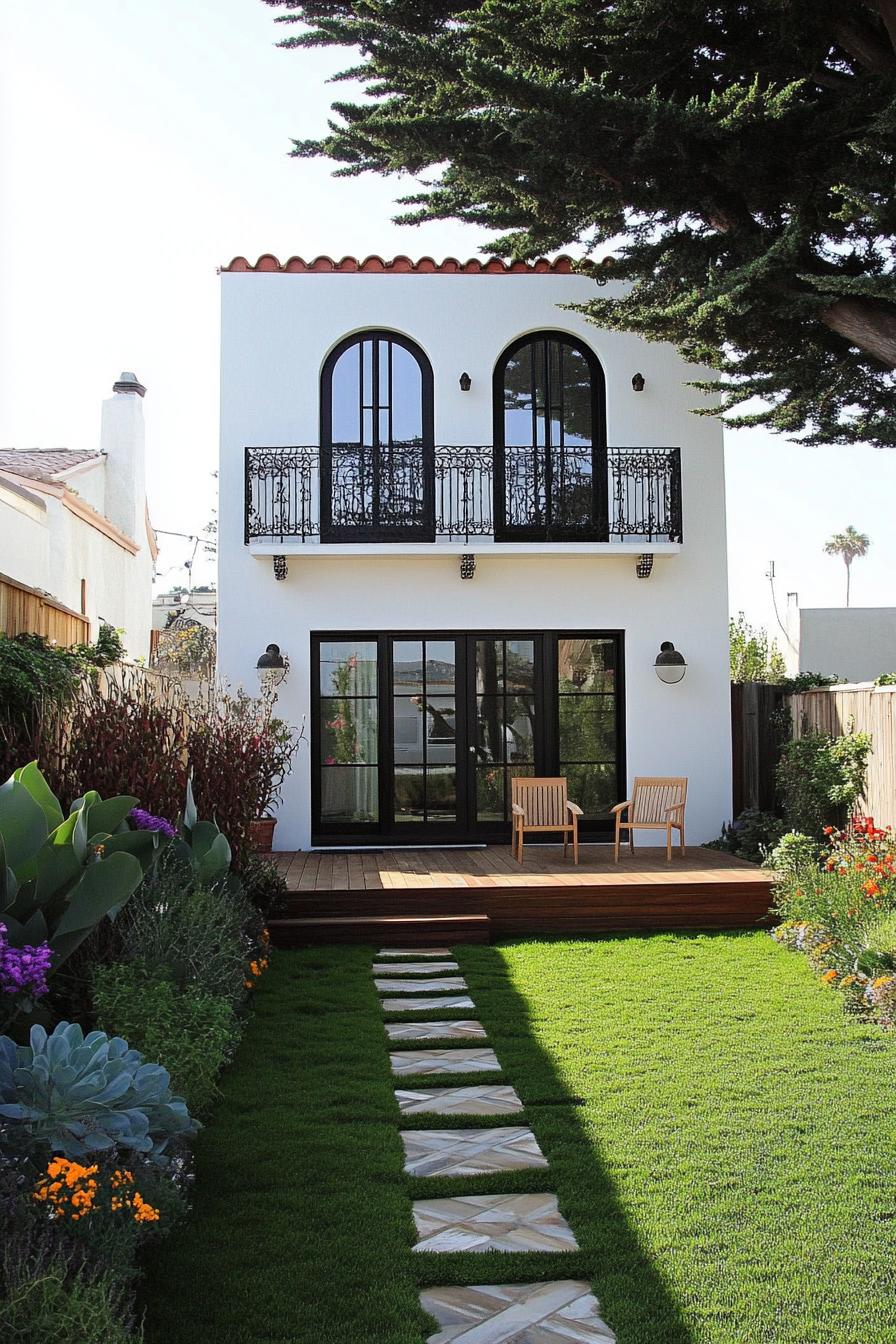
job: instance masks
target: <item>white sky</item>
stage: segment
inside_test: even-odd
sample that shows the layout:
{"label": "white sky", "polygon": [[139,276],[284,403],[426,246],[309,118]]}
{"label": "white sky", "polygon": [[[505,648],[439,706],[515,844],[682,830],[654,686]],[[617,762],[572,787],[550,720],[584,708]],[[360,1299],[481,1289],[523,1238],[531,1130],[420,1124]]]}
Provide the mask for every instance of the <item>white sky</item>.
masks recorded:
{"label": "white sky", "polygon": [[[272,9],[251,0],[6,0],[0,19],[0,231],[0,445],[96,447],[100,405],[121,369],[133,369],[146,385],[150,509],[157,528],[199,532],[213,508],[217,438],[218,266],[234,256],[344,254],[474,255],[484,234],[461,224],[431,224],[412,230],[391,224],[395,198],[407,184],[375,178],[334,179],[327,164],[288,159],[291,137],[311,136],[323,129],[331,97],[347,92],[324,81],[342,63],[338,54],[279,51]],[[780,606],[794,589],[805,607],[843,602],[843,564],[822,554],[823,541],[850,523],[873,538],[869,556],[853,565],[854,605],[896,605],[896,530],[891,523],[896,492],[896,454],[864,448],[807,449],[757,430],[726,435],[731,611],[744,610],[752,621],[774,624],[765,573],[774,557]],[[159,568],[162,587],[184,580],[189,543],[163,537]],[[196,582],[213,579],[213,562],[197,561]]]}

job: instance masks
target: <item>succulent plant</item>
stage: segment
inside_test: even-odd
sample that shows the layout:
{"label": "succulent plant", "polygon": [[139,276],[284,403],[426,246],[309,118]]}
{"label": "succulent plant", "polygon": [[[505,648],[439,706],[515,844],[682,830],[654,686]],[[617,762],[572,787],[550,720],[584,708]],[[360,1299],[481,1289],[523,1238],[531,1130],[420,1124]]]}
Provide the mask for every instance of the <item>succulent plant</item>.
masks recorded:
{"label": "succulent plant", "polygon": [[158,1064],[145,1063],[142,1055],[123,1039],[95,1030],[85,1036],[79,1025],[61,1022],[49,1036],[41,1026],[33,1025],[28,1046],[18,1046],[8,1037],[0,1036],[0,1148],[39,1159],[52,1153],[77,1158],[115,1149],[131,1150],[163,1166],[167,1162],[166,1149],[172,1140],[194,1134],[198,1127],[182,1098],[171,1094],[168,1072]]}
{"label": "succulent plant", "polygon": [[67,818],[35,762],[16,771],[0,789],[0,920],[6,927],[9,944],[16,948],[48,942],[53,953],[53,970],[83,941],[102,918],[118,909],[129,899],[155,855],[153,836],[130,829],[125,818],[138,800],[127,796],[103,800],[93,790],[74,802]]}

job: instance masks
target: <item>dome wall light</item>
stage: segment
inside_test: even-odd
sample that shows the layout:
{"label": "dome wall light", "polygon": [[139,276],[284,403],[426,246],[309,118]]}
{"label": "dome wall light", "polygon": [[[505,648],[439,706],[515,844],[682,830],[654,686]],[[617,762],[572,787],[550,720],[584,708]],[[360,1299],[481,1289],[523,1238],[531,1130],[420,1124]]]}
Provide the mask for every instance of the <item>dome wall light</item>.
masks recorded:
{"label": "dome wall light", "polygon": [[264,653],[258,658],[256,666],[260,683],[277,687],[282,684],[286,677],[288,669],[288,663],[281,653],[280,647],[275,643],[269,643]]}
{"label": "dome wall light", "polygon": [[673,643],[669,641],[663,641],[655,661],[655,670],[659,679],[666,684],[676,684],[683,680],[687,670],[687,664],[683,654],[676,650]]}

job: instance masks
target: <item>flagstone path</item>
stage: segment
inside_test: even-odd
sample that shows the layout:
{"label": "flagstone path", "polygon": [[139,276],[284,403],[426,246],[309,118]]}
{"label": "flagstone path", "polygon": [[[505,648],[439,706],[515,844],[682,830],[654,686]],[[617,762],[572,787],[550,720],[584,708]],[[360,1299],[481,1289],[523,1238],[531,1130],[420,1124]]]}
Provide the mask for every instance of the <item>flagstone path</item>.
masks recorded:
{"label": "flagstone path", "polygon": [[[599,1315],[599,1305],[587,1282],[561,1280],[541,1283],[436,1287],[420,1294],[422,1307],[440,1326],[425,1344],[536,1344],[541,1341],[615,1344],[616,1337]],[[578,1244],[552,1193],[474,1195],[412,1202],[418,1241],[413,1250],[433,1254],[461,1251],[520,1253],[577,1251]],[[515,1125],[491,1128],[409,1129],[399,1131],[405,1154],[405,1173],[417,1177],[470,1176],[548,1168],[549,1164],[529,1126]],[[444,974],[459,969],[449,948],[411,949],[381,948],[372,968],[384,1013],[475,1008],[469,995],[444,993],[469,989],[464,979]],[[511,1085],[489,1083],[459,1087],[395,1087],[400,1115],[488,1116],[523,1112],[523,1103]],[[389,1051],[390,1067],[397,1078],[501,1071],[500,1062],[491,1048],[422,1048]],[[475,1019],[454,1018],[438,1022],[389,1022],[385,1027],[388,1042],[488,1039],[484,1026]],[[383,959],[402,958],[406,960],[387,965]]]}

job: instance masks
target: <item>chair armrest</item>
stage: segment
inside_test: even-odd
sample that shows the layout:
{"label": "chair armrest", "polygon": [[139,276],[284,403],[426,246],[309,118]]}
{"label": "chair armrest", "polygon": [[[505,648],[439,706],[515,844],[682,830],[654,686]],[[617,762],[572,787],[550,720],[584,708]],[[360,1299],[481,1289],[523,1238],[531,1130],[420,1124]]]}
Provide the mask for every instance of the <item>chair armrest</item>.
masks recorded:
{"label": "chair armrest", "polygon": [[575,803],[571,801],[567,801],[567,809],[572,815],[580,817],[583,816],[583,810]]}
{"label": "chair armrest", "polygon": [[683,813],[685,809],[685,803],[679,803],[665,809],[666,815],[678,812]]}
{"label": "chair armrest", "polygon": [[512,811],[513,815],[519,816],[525,819],[525,811],[521,805],[517,804],[512,804]]}
{"label": "chair armrest", "polygon": [[627,800],[620,803],[611,808],[611,815],[622,812],[626,809],[631,807],[631,800]]}

